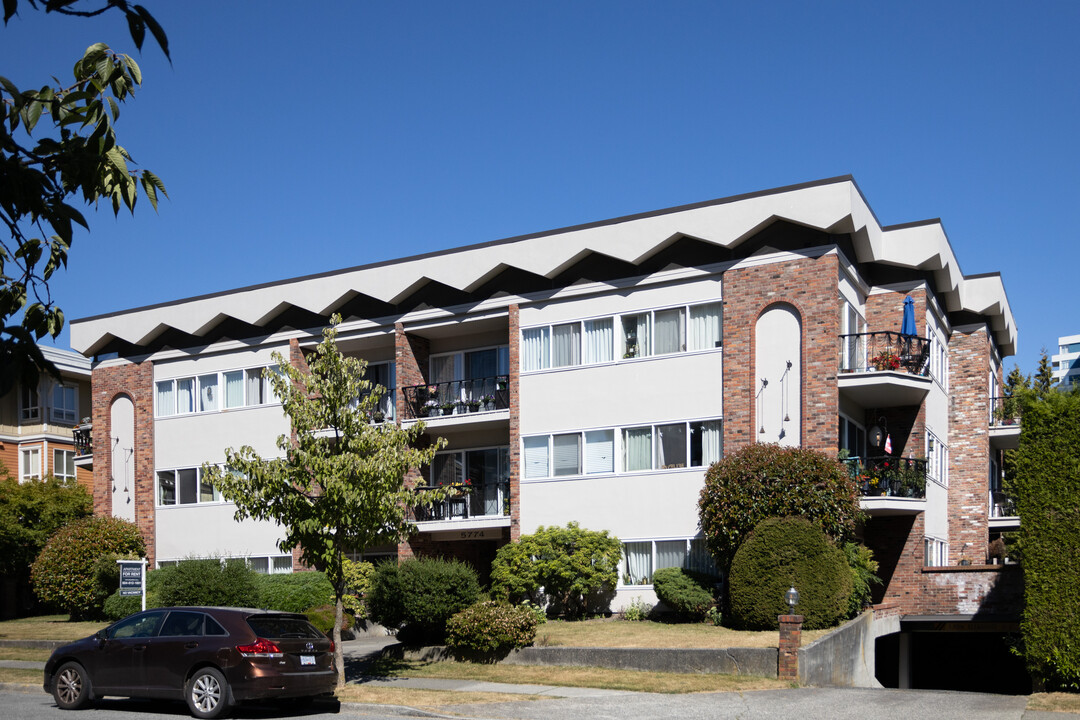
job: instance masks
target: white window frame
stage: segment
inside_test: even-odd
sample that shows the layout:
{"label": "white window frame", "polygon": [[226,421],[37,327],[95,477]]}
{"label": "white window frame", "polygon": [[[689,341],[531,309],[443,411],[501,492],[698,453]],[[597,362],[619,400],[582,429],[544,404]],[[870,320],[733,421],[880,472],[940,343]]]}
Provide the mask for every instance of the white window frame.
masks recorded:
{"label": "white window frame", "polygon": [[[42,445],[35,445],[31,446],[19,446],[19,474],[20,482],[27,482],[33,480],[41,480],[43,476],[42,471]],[[36,468],[34,467],[35,463],[33,458],[36,458]]]}
{"label": "white window frame", "polygon": [[927,430],[926,439],[927,477],[932,481],[944,487],[948,487],[949,448],[931,431]]}
{"label": "white window frame", "polygon": [[[202,484],[203,472],[201,466],[196,467],[186,467],[159,469],[155,472],[155,483],[154,492],[155,506],[159,508],[186,507],[205,505],[219,505],[227,502],[222,496],[219,488],[213,485],[212,490],[213,500],[202,500]],[[195,502],[180,502],[180,472],[195,471]],[[162,502],[162,493],[161,486],[162,476],[171,473],[173,477],[173,501],[169,503]]]}
{"label": "white window frame", "polygon": [[23,422],[41,420],[41,395],[39,386],[35,385],[22,385],[19,395],[20,407],[20,420]]}
{"label": "white window frame", "polygon": [[[654,575],[659,570],[671,567],[699,570],[693,566],[692,558],[695,554],[695,542],[697,546],[696,551],[699,556],[708,558],[717,574],[717,582],[720,580],[719,571],[706,547],[704,537],[678,537],[642,538],[627,539],[622,542],[623,556],[620,562],[618,586],[624,588],[643,588],[651,586]],[[627,544],[644,544],[650,544],[649,571],[647,576],[648,582],[637,583],[633,582],[627,582],[627,578],[631,577],[628,564],[629,560],[629,554],[626,549]],[[660,556],[658,548],[658,543],[682,543],[684,547],[682,554],[682,562],[678,565],[666,564],[659,568]]]}
{"label": "white window frame", "polygon": [[[584,318],[575,320],[521,328],[521,372],[528,373],[604,364],[646,358],[662,358],[682,354],[721,350],[723,345],[723,301],[718,298],[700,302],[673,305]],[[708,306],[716,306],[719,338],[714,340],[712,347],[694,348],[691,338],[691,325],[696,311]],[[656,315],[678,311],[680,319],[678,349],[660,353],[656,353]],[[589,324],[610,322],[612,347],[600,355],[608,359],[590,360],[586,346]],[[576,362],[556,364],[555,351],[555,334],[557,329],[574,327],[577,340]],[[645,332],[638,332],[633,349],[627,346],[623,322],[629,318],[644,318]],[[525,346],[539,342],[542,348],[539,355],[524,352]]]}
{"label": "white window frame", "polygon": [[[62,383],[54,383],[50,392],[50,418],[53,423],[75,424],[78,418],[78,387]],[[58,403],[57,399],[58,392],[60,396]]]}
{"label": "white window frame", "polygon": [[[58,479],[68,479],[75,480],[77,477],[77,469],[74,464],[75,451],[71,449],[61,448],[54,448],[52,452],[52,475]],[[61,459],[61,463],[57,462],[58,455]],[[66,471],[70,465],[70,475]],[[64,472],[59,471],[64,469]]]}
{"label": "white window frame", "polygon": [[[274,373],[279,369],[274,365],[268,366],[264,365],[156,380],[154,384],[155,419],[238,410],[249,407],[259,407],[281,403],[274,392],[269,378],[263,376],[263,371],[268,368]],[[239,404],[226,406],[226,376],[240,374],[241,400]],[[191,382],[191,401],[190,408],[180,409],[180,383]],[[260,398],[253,399],[249,390],[249,383],[254,373],[258,375]],[[204,409],[204,388],[213,387],[215,398],[206,398],[214,404],[212,408]],[[166,387],[171,397],[171,407],[162,407],[161,394]]]}
{"label": "white window frame", "polygon": [[924,536],[924,567],[944,567],[949,565],[949,549],[947,541],[942,540],[931,536]]}

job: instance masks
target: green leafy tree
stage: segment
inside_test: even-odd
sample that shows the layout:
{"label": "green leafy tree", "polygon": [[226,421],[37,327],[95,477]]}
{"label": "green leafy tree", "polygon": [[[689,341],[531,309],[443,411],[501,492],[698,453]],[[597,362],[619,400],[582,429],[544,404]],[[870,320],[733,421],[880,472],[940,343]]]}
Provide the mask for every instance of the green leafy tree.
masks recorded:
{"label": "green leafy tree", "polygon": [[800,516],[817,522],[828,536],[839,543],[852,538],[861,515],[858,492],[854,479],[842,464],[822,453],[809,449],[755,442],[715,463],[707,470],[699,501],[699,519],[709,549],[722,568],[726,569],[745,538],[757,524],[770,517]]}
{"label": "green leafy tree", "polygon": [[251,446],[226,450],[227,471],[208,463],[202,467],[207,481],[220,488],[223,497],[236,504],[236,519],[276,520],[285,530],[279,546],[284,552],[299,547],[306,563],[325,573],[334,588],[336,608],[334,635],[339,683],[344,682],[341,634],[344,595],[348,592],[343,553],[398,542],[416,530],[407,513],[411,508],[445,500],[460,489],[451,487],[415,491],[404,486],[406,471],[429,464],[444,442],[440,439],[423,450],[416,446],[424,429],[422,422],[405,428],[393,423],[371,424],[370,419],[386,389],[364,378],[366,362],[342,355],[336,344],[336,327],[341,317],[335,316],[301,371],[276,352],[277,371],[264,371],[290,420],[292,435],[280,435],[277,442],[281,457],[261,458]]}
{"label": "green leafy tree", "polygon": [[[133,213],[140,188],[154,209],[160,193],[167,196],[163,182],[149,170],[133,168],[132,156],[118,143],[114,128],[121,106],[142,82],[142,72],[135,60],[100,43],[91,45],[74,65],[72,81],[63,85],[58,79],[35,90],[21,90],[0,74],[0,234],[0,395],[7,394],[18,380],[34,385],[41,370],[60,377],[57,371],[35,345],[45,335],[56,337],[64,327],[64,312],[53,302],[48,285],[56,270],[66,266],[75,226],[89,227],[74,200],[90,205],[106,200],[116,215],[122,206]],[[168,47],[165,32],[144,7],[121,0],[104,0],[100,7],[85,9],[80,0],[28,0],[30,8],[89,18],[114,9],[124,14],[133,41],[140,50],[148,28],[167,57]],[[19,0],[3,0],[5,26],[18,11]]]}
{"label": "green leafy tree", "polygon": [[73,480],[60,480],[49,476],[40,481],[21,483],[9,476],[6,468],[0,465],[0,575],[6,584],[14,585],[16,595],[29,593],[30,567],[52,534],[71,521],[88,516],[92,513],[92,498],[87,490]]}
{"label": "green leafy tree", "polygon": [[1038,397],[1045,397],[1051,390],[1054,386],[1053,373],[1046,349],[1042,347],[1038,368],[1032,380],[1032,388]]}
{"label": "green leafy tree", "polygon": [[1021,625],[1025,658],[1032,676],[1049,686],[1075,691],[1080,689],[1080,619],[1074,610],[1080,603],[1080,557],[1075,550],[1080,534],[1080,391],[1065,392],[1053,391],[1025,403],[1019,446],[1013,453],[1012,476],[1007,478],[1020,520],[1019,541],[1024,569],[1025,603]]}
{"label": "green leafy tree", "polygon": [[607,610],[615,591],[622,551],[620,541],[605,531],[584,530],[574,521],[564,527],[540,527],[534,534],[522,536],[518,542],[506,545],[499,549],[491,568],[492,594],[506,598],[515,603],[524,601],[547,602],[550,612],[573,618]]}

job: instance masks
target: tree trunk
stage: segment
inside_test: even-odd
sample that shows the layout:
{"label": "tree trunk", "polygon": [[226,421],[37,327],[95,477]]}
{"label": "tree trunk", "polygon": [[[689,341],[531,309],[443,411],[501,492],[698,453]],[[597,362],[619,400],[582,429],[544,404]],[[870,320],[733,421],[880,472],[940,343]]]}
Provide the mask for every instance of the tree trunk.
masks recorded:
{"label": "tree trunk", "polygon": [[345,681],[342,641],[343,611],[343,588],[337,588],[335,607],[335,618],[333,630],[334,656],[334,662],[337,675],[337,687],[344,687]]}

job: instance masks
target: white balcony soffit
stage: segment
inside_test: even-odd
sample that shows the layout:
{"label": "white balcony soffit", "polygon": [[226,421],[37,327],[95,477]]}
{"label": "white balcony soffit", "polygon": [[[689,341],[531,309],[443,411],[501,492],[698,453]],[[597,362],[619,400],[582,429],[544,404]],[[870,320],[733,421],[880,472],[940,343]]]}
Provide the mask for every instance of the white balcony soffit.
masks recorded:
{"label": "white balcony soffit", "polygon": [[287,309],[296,308],[323,316],[357,293],[394,305],[430,281],[467,292],[480,286],[501,268],[515,268],[551,279],[588,253],[599,253],[634,265],[649,257],[676,237],[687,236],[731,249],[777,219],[827,232],[852,234],[858,263],[880,263],[932,272],[947,311],[966,310],[987,317],[1003,355],[1015,354],[1016,326],[998,274],[964,278],[940,222],[934,221],[882,228],[850,175],[502,240],[227,291],[76,320],[71,323],[71,346],[83,355],[93,355],[115,338],[140,347],[170,329],[199,337],[228,317],[257,326]]}

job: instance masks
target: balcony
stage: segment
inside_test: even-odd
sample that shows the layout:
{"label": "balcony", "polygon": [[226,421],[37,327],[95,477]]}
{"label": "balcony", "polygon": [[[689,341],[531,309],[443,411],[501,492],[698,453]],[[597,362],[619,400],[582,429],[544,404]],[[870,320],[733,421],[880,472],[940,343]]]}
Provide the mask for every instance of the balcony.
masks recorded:
{"label": "balcony", "polygon": [[892,332],[874,332],[839,336],[840,351],[838,385],[840,392],[863,407],[885,408],[920,405],[933,385],[929,370],[929,357],[930,345],[928,339]]}
{"label": "balcony", "polygon": [[1022,409],[1017,399],[1013,397],[995,397],[990,399],[989,438],[992,446],[997,449],[1016,449],[1019,443]]}
{"label": "balcony", "polygon": [[[414,520],[421,532],[454,533],[467,530],[469,535],[461,535],[460,539],[483,539],[484,528],[498,529],[496,536],[501,537],[501,528],[510,524],[510,485],[508,480],[473,485],[467,479],[460,487],[460,494],[447,500],[427,506],[414,507]],[[416,489],[436,489],[432,486],[421,486]],[[446,539],[459,539],[455,537]]]}
{"label": "balcony", "polygon": [[844,461],[856,483],[862,498],[860,505],[870,514],[877,516],[890,515],[915,514],[925,509],[926,468],[928,462],[924,459],[904,458],[889,456],[848,458]]}
{"label": "balcony", "polygon": [[509,379],[507,374],[483,378],[453,381],[403,387],[404,403],[404,420],[427,418],[431,419],[501,411],[509,409]]}
{"label": "balcony", "polygon": [[1008,494],[1001,490],[991,490],[988,523],[990,529],[1001,531],[1018,529],[1020,525],[1020,520],[1017,514],[1014,501]]}
{"label": "balcony", "polygon": [[85,422],[77,426],[73,431],[73,440],[75,448],[75,466],[89,469],[93,469],[93,447],[92,424]]}

